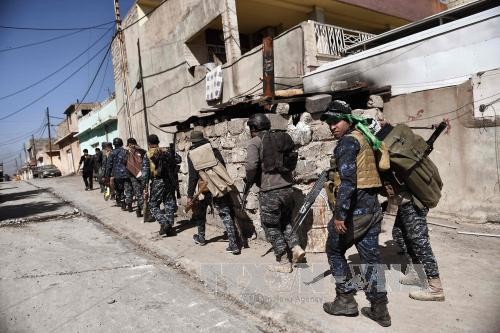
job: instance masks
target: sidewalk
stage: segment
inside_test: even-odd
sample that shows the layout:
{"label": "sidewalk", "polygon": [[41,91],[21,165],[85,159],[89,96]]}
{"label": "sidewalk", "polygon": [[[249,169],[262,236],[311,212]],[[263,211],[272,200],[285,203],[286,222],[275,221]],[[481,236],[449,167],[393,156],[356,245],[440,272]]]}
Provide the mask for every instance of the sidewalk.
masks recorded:
{"label": "sidewalk", "polygon": [[[432,243],[439,265],[446,293],[446,302],[420,302],[412,300],[408,297],[409,288],[398,284],[402,259],[397,253],[398,249],[391,240],[392,217],[386,217],[380,241],[384,264],[391,264],[391,269],[385,270],[389,293],[389,308],[392,318],[392,327],[384,328],[361,315],[356,318],[334,317],[323,312],[322,303],[334,299],[334,284],[331,275],[308,284],[315,277],[329,269],[325,254],[307,254],[308,266],[294,270],[293,274],[269,273],[265,265],[273,262],[273,255],[261,256],[270,246],[261,240],[249,241],[249,248],[243,249],[240,256],[224,253],[228,243],[221,238],[222,229],[207,225],[207,238],[209,242],[204,248],[193,244],[192,237],[196,230],[185,217],[180,216],[176,218],[177,237],[162,238],[157,235],[159,225],[155,223],[143,223],[132,213],[124,212],[109,201],[105,202],[98,190],[84,192],[81,176],[31,180],[32,185],[42,188],[46,188],[81,211],[154,255],[167,259],[169,263],[204,283],[209,291],[218,293],[259,316],[288,331],[327,332],[412,332],[423,329],[428,332],[497,332],[500,325],[500,272],[497,267],[500,253],[500,239],[457,234],[455,230],[430,225]],[[459,225],[461,230],[500,234],[498,225]],[[346,255],[352,263],[359,263],[359,257],[353,247]],[[355,296],[360,308],[368,304],[362,291]],[[453,221],[435,221],[442,224],[453,225]]]}

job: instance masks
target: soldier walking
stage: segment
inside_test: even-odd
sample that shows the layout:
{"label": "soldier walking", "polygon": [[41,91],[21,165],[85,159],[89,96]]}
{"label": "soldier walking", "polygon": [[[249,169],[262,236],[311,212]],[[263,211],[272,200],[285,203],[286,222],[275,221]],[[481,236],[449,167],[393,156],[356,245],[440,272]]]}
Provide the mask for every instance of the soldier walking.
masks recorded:
{"label": "soldier walking", "polygon": [[[392,232],[393,239],[401,249],[401,253],[405,256],[410,264],[407,268],[405,276],[400,279],[400,283],[406,285],[421,285],[422,283],[414,266],[417,265],[422,266],[426,277],[426,282],[421,290],[411,291],[409,294],[410,298],[422,301],[445,301],[445,296],[440,277],[437,261],[435,257],[431,246],[426,218],[429,210],[411,191],[408,186],[400,181],[396,181],[392,174],[387,174],[381,173],[385,184],[389,184],[392,188],[398,209]],[[384,139],[385,137],[393,127],[387,122],[376,136],[380,139]]]}
{"label": "soldier walking", "polygon": [[[147,137],[148,143],[148,150],[143,159],[142,168],[142,175],[144,179],[144,200],[149,199],[149,206],[151,214],[160,225],[159,235],[163,235],[172,236],[176,234],[173,229],[174,221],[174,216],[176,207],[175,188],[176,184],[174,184],[171,175],[172,172],[176,172],[177,165],[181,163],[181,157],[177,154],[173,155],[169,149],[159,147],[160,142],[157,135],[152,134]],[[163,202],[165,213],[161,213],[160,206]],[[151,180],[151,191],[148,190],[149,184]]]}
{"label": "soldier walking", "polygon": [[269,153],[264,154],[263,137],[270,134],[271,124],[268,118],[262,112],[251,116],[247,122],[252,138],[247,146],[246,171],[246,187],[249,188],[254,184],[260,187],[259,197],[261,221],[267,240],[272,244],[277,263],[268,268],[273,271],[285,273],[293,272],[292,262],[297,263],[304,259],[305,251],[300,247],[298,237],[291,224],[294,202],[292,185],[293,181],[292,172],[267,171],[263,168],[264,162],[261,157],[271,156],[282,147],[268,146]]}
{"label": "soldier walking", "polygon": [[[83,149],[83,154],[84,154],[81,158],[79,162],[79,172],[81,168],[82,170],[82,176],[84,181],[85,187],[85,191],[92,190],[93,188],[93,176],[94,164],[94,160],[92,156],[88,154],[88,150],[87,149]],[[83,169],[82,167],[83,164]]]}
{"label": "soldier walking", "polygon": [[131,208],[132,202],[131,190],[125,191],[126,186],[131,187],[128,170],[126,168],[126,159],[127,151],[123,147],[123,142],[121,138],[114,138],[113,143],[114,149],[108,158],[107,162],[106,179],[113,177],[116,196],[116,202],[118,206],[121,206],[122,210],[126,210],[128,205]]}
{"label": "soldier walking", "polygon": [[[213,202],[214,207],[218,212],[228,236],[229,241],[229,245],[226,249],[227,252],[237,255],[241,253],[240,246],[238,243],[233,211],[229,192],[232,184],[221,183],[219,178],[212,178],[207,181],[218,186],[208,186],[208,190],[203,194],[204,198],[197,201],[193,211],[192,219],[196,224],[199,232],[193,236],[194,243],[204,246],[206,243],[205,236],[206,214],[208,205]],[[192,144],[188,153],[188,166],[189,170],[188,193],[187,203],[188,207],[193,206],[193,199],[197,184],[201,181],[200,176],[200,171],[214,166],[220,163],[219,167],[223,167],[223,171],[225,171],[225,162],[219,150],[212,147],[209,141],[204,137],[202,132],[196,131],[192,131],[190,137]],[[215,188],[224,188],[229,190],[216,191]],[[206,172],[205,174],[210,177]]]}
{"label": "soldier walking", "polygon": [[362,264],[366,265],[363,288],[371,306],[362,310],[363,314],[385,327],[391,326],[391,320],[387,307],[388,302],[383,268],[379,267],[381,263],[380,253],[378,245],[379,235],[381,231],[382,212],[377,197],[377,193],[381,183],[373,150],[363,134],[355,128],[350,117],[351,109],[349,105],[343,101],[336,100],[331,102],[326,112],[321,116],[321,120],[328,124],[333,135],[338,142],[334,150],[335,175],[332,180],[338,180],[335,184],[336,188],[334,216],[328,225],[328,235],[326,247],[327,258],[336,281],[336,296],[334,301],[324,303],[323,307],[325,312],[333,315],[354,316],[358,315],[358,307],[354,294],[358,288],[349,275],[349,271],[345,255],[348,248],[355,244],[358,251]]}
{"label": "soldier walking", "polygon": [[142,212],[144,204],[143,194],[144,188],[144,182],[142,174],[142,162],[146,152],[144,149],[140,148],[134,138],[129,138],[127,141],[127,151],[128,149],[127,163],[126,167],[130,174],[130,180],[131,188],[127,188],[128,191],[133,191],[133,194],[128,194],[136,197],[137,203],[136,213],[137,217],[142,217]]}

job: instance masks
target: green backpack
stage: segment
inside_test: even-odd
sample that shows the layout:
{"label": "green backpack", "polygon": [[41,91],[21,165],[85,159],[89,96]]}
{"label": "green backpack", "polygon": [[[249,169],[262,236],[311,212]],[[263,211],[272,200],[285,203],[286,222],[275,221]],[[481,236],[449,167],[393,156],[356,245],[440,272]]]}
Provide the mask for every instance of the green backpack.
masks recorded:
{"label": "green backpack", "polygon": [[443,184],[437,167],[425,153],[429,146],[425,140],[420,136],[416,134],[406,125],[402,124],[398,124],[391,130],[383,140],[389,150],[391,168],[397,181],[405,184],[410,191],[422,204],[428,208],[432,208],[436,207],[440,199]]}

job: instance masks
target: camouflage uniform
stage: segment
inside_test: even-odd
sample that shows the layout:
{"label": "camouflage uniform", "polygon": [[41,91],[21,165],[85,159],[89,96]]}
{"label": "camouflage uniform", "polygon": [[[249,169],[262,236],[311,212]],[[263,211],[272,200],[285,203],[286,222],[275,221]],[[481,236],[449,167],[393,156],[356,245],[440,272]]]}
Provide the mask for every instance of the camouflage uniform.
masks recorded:
{"label": "camouflage uniform", "polygon": [[291,249],[300,243],[296,233],[292,231],[292,226],[290,222],[292,218],[292,213],[294,205],[293,190],[290,186],[278,189],[262,192],[261,191],[259,197],[261,222],[264,229],[267,240],[272,244],[276,257],[281,257],[286,254],[287,248]]}
{"label": "camouflage uniform", "polygon": [[[150,160],[146,154],[143,159],[142,168],[142,174],[144,178],[144,186],[148,186],[149,181],[151,180],[149,195],[149,206],[151,214],[158,223],[172,227],[174,224],[174,216],[176,208],[175,189],[174,185],[168,179],[164,179],[158,176],[153,176],[150,167]],[[181,157],[176,153],[176,162],[178,165],[181,161]],[[161,213],[160,206],[162,202],[166,213]]]}
{"label": "camouflage uniform", "polygon": [[137,205],[141,211],[143,206],[144,208],[143,190],[144,192],[144,181],[142,176],[140,177],[135,177],[131,176],[130,178],[132,189],[137,201]]}
{"label": "camouflage uniform", "polygon": [[202,194],[206,197],[202,200],[197,202],[194,208],[193,215],[191,219],[197,225],[198,231],[198,235],[205,238],[206,213],[209,204],[212,202],[220,217],[227,233],[229,241],[229,247],[233,248],[233,247],[237,246],[237,237],[234,220],[234,215],[231,206],[229,194],[227,194],[220,198],[213,198],[210,192]]}
{"label": "camouflage uniform", "polygon": [[[204,200],[198,201],[195,206],[191,220],[198,226],[198,235],[204,239],[205,235],[206,213],[208,205],[212,202],[220,217],[227,233],[229,241],[229,248],[238,248],[238,242],[234,219],[234,213],[232,209],[232,205],[229,192],[220,198],[214,198],[210,192],[207,192],[202,194],[205,196]],[[188,198],[193,198],[196,186],[200,178],[199,174],[196,170],[190,157],[188,155],[188,191],[187,189]],[[201,140],[193,143],[189,150],[193,150],[210,142],[206,139]],[[219,150],[212,147],[214,155],[222,164],[225,168],[225,162]]]}
{"label": "camouflage uniform", "polygon": [[435,278],[439,277],[439,273],[438,266],[431,247],[426,219],[428,209],[424,207],[420,209],[411,201],[407,201],[399,206],[396,218],[392,232],[393,238],[409,261],[414,264],[422,264],[427,278]]}
{"label": "camouflage uniform", "polygon": [[[334,229],[333,221],[328,224],[328,236],[326,246],[327,258],[336,281],[336,288],[338,293],[351,293],[358,289],[363,288],[368,300],[373,303],[387,303],[387,294],[385,290],[385,281],[384,272],[380,266],[381,260],[378,242],[382,218],[381,208],[377,198],[377,192],[375,188],[357,188],[357,165],[356,161],[357,155],[360,150],[360,144],[354,137],[346,135],[340,139],[334,150],[334,154],[340,178],[340,184],[337,191],[334,216],[336,220],[343,221],[347,229],[345,234],[337,234]],[[345,255],[346,251],[354,244],[358,251],[362,264],[366,265],[364,269],[364,283],[357,285],[350,280],[350,274]]]}
{"label": "camouflage uniform", "polygon": [[129,173],[124,162],[125,160],[127,151],[122,147],[118,147],[120,148],[115,148],[109,156],[107,162],[106,177],[114,177],[116,196],[116,200],[118,203],[124,200],[126,204],[132,204],[132,193],[130,190],[130,184]]}

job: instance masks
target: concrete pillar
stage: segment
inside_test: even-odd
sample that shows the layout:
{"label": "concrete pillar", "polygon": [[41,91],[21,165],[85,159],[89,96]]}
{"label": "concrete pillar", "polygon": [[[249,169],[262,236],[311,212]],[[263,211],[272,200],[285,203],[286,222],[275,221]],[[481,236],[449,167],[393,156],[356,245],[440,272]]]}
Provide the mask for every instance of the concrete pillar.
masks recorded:
{"label": "concrete pillar", "polygon": [[313,10],[309,15],[311,20],[321,23],[325,23],[325,13],[324,9],[320,7],[315,6],[314,5]]}
{"label": "concrete pillar", "polygon": [[225,43],[225,47],[226,53],[227,63],[231,63],[241,56],[241,52],[240,45],[238,23],[236,9],[236,0],[225,0],[226,6],[226,10],[222,14],[223,32]]}

